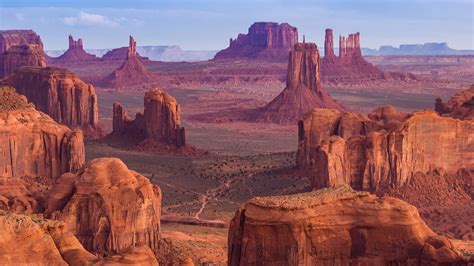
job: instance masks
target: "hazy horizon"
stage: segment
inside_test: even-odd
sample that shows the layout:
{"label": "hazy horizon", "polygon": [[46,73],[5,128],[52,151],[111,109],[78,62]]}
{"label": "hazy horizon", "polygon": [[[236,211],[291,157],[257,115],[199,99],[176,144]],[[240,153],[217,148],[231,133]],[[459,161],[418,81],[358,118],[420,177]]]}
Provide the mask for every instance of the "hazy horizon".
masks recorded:
{"label": "hazy horizon", "polygon": [[139,46],[160,45],[177,45],[186,50],[219,50],[227,47],[229,38],[234,38],[240,33],[246,33],[252,23],[260,21],[287,23],[298,28],[300,37],[305,35],[307,41],[315,42],[322,48],[325,28],[333,28],[335,36],[356,32],[361,32],[361,47],[378,48],[382,45],[419,44],[434,42],[447,42],[452,49],[474,49],[474,27],[473,16],[474,2],[459,0],[454,1],[402,0],[377,1],[373,0],[353,1],[297,1],[244,0],[237,3],[233,1],[206,0],[197,2],[189,0],[175,1],[165,0],[158,3],[148,0],[130,2],[125,0],[96,2],[91,0],[76,2],[47,0],[39,2],[28,0],[3,0],[0,4],[0,29],[32,29],[40,35],[45,45],[45,50],[59,50],[68,48],[67,37],[70,33],[76,38],[83,38],[85,49],[101,49],[128,46],[128,35],[133,35]]}

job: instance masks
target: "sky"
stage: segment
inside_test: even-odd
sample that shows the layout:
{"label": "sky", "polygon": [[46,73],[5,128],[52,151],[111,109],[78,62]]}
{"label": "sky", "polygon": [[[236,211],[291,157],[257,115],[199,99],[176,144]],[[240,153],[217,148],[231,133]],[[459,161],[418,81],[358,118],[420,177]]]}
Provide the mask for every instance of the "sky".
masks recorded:
{"label": "sky", "polygon": [[361,32],[361,47],[377,48],[382,45],[393,45],[432,42],[447,42],[450,47],[457,49],[474,49],[474,0],[288,0],[135,0],[131,1],[119,0],[0,0],[0,29],[32,29],[40,35],[47,50],[66,49],[68,44],[67,37],[70,33],[76,38],[82,38],[85,48],[108,48],[128,46],[128,35],[133,35],[138,45],[178,45],[185,50],[219,50],[228,46],[229,38],[234,38],[240,33],[246,33],[251,24],[258,21],[279,22],[286,22],[298,28],[301,41],[303,33],[308,41],[316,42],[319,47],[323,46],[325,28],[333,28],[335,36],[355,32]]}

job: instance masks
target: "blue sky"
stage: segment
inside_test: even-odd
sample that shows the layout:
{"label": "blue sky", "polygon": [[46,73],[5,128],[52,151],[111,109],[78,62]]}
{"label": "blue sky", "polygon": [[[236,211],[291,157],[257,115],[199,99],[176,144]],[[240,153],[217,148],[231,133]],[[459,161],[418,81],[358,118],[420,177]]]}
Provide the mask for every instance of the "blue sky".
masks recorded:
{"label": "blue sky", "polygon": [[217,50],[226,47],[230,37],[236,37],[238,33],[246,33],[248,28],[253,22],[261,21],[287,22],[299,29],[300,37],[305,33],[307,41],[314,41],[322,48],[325,28],[333,28],[336,35],[360,31],[362,46],[374,48],[387,44],[396,45],[406,43],[447,42],[451,47],[459,49],[474,49],[474,0],[324,0],[320,1],[286,0],[138,0],[131,1],[119,0],[110,1],[88,0],[63,1],[43,0],[0,0],[0,29],[33,29],[41,36],[47,50],[66,48],[68,34],[84,39],[85,48],[104,48],[124,46],[128,45],[128,35],[133,35],[139,45],[180,45],[183,49],[204,50]]}

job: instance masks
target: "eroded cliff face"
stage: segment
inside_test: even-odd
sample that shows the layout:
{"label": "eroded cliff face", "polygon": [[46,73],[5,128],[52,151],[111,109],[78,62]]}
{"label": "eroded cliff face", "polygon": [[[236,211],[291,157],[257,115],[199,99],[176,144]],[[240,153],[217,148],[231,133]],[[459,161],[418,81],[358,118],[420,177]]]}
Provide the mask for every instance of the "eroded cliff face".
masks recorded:
{"label": "eroded cliff face", "polygon": [[401,200],[389,197],[380,198],[365,192],[355,192],[348,185],[305,193],[285,196],[257,197],[242,205],[232,220],[229,228],[228,249],[228,257],[229,265],[336,265],[363,264],[384,265],[391,264],[414,265],[440,263],[453,263],[462,261],[450,241],[443,237],[436,235],[421,219],[415,207]]}
{"label": "eroded cliff face", "polygon": [[214,59],[258,59],[284,61],[288,59],[288,54],[292,49],[294,45],[298,42],[298,32],[296,28],[286,23],[281,24],[269,22],[258,22],[251,25],[247,34],[239,34],[236,39],[230,39],[229,47],[217,53]]}
{"label": "eroded cliff face", "polygon": [[390,187],[399,187],[405,184],[418,172],[426,173],[441,167],[449,172],[455,172],[460,168],[472,167],[474,163],[474,121],[453,119],[449,117],[442,117],[431,111],[419,111],[410,115],[396,111],[392,106],[378,109],[366,116],[324,109],[315,109],[307,114],[299,126],[299,146],[297,156],[297,162],[300,167],[307,170],[313,176],[313,188],[325,187],[343,184],[347,184],[357,189],[376,191],[384,190]]}
{"label": "eroded cliff face", "polygon": [[288,62],[287,83],[286,88],[274,99],[269,104],[264,107],[259,109],[255,114],[251,114],[250,120],[258,122],[271,122],[281,124],[296,124],[298,120],[302,118],[304,114],[316,107],[325,108],[343,109],[341,105],[334,101],[322,86],[321,81],[319,58],[319,51],[314,43],[297,43],[294,47],[290,54]]}
{"label": "eroded cliff face", "polygon": [[441,99],[437,98],[435,102],[435,109],[440,115],[454,117],[454,118],[470,120],[474,120],[474,84],[469,89],[461,92],[457,94],[450,98],[450,99],[447,103],[443,103]]}
{"label": "eroded cliff face", "polygon": [[101,129],[99,125],[98,106],[98,102],[94,87],[90,84],[86,84],[76,75],[66,69],[52,67],[40,68],[27,67],[18,69],[6,82],[15,87],[19,93],[26,96],[30,102],[34,103],[38,110],[46,113],[59,123],[64,124],[72,128],[78,127],[84,130],[86,135],[92,137],[97,137],[101,135]]}
{"label": "eroded cliff face", "polygon": [[180,108],[175,98],[157,88],[148,91],[145,95],[144,100],[145,109],[143,114],[137,113],[134,120],[130,119],[119,103],[113,104],[113,136],[122,136],[132,138],[139,144],[144,142],[148,145],[172,145],[178,148],[186,145],[185,134],[185,129],[180,126]]}
{"label": "eroded cliff face", "polygon": [[61,220],[66,224],[67,230],[74,233],[87,250],[100,255],[113,255],[127,252],[131,249],[144,245],[157,253],[160,234],[161,191],[159,187],[153,186],[147,178],[138,173],[128,169],[124,163],[116,158],[100,158],[88,162],[84,168],[76,174],[66,173],[58,179],[47,197],[45,216]]}

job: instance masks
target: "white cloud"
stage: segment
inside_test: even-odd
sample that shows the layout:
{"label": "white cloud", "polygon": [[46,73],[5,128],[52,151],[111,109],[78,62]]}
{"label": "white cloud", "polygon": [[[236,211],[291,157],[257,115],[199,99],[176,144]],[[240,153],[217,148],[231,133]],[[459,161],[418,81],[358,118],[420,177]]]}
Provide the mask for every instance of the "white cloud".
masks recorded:
{"label": "white cloud", "polygon": [[70,17],[65,17],[64,16],[63,21],[66,25],[73,26],[79,25],[90,26],[96,26],[115,27],[119,25],[120,24],[116,21],[112,20],[105,16],[98,14],[89,13],[83,12],[78,12],[80,13],[76,16]]}

